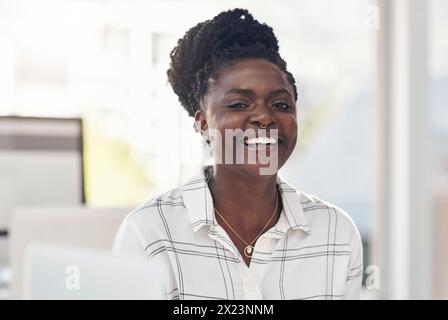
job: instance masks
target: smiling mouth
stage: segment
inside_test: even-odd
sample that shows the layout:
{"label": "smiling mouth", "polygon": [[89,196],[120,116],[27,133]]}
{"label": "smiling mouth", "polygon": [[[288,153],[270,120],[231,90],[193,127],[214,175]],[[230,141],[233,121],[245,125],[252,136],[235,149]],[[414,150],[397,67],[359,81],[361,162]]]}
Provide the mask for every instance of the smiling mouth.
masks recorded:
{"label": "smiling mouth", "polygon": [[255,148],[263,148],[274,147],[279,145],[283,143],[283,139],[281,138],[262,137],[258,137],[252,138],[245,137],[244,140],[244,145],[248,147]]}

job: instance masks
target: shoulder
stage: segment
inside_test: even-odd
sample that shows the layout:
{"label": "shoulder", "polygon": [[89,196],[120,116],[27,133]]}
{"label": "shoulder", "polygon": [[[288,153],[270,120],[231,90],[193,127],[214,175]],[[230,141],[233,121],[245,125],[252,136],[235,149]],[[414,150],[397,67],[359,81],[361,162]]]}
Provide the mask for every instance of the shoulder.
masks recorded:
{"label": "shoulder", "polygon": [[301,191],[297,191],[302,207],[303,212],[312,230],[316,230],[317,229],[323,232],[330,234],[348,237],[349,242],[360,242],[361,240],[360,234],[356,225],[352,218],[346,211],[332,203],[325,201],[314,195],[307,194]]}
{"label": "shoulder", "polygon": [[180,189],[181,188],[175,188],[158,195],[150,199],[146,202],[133,210],[127,214],[122,223],[122,226],[126,226],[129,231],[135,233],[142,241],[147,242],[157,238],[165,238],[166,233],[169,233],[169,229],[174,227],[176,224],[181,225],[183,221],[188,224],[188,218]]}
{"label": "shoulder", "polygon": [[138,221],[143,219],[145,220],[152,219],[161,213],[163,214],[167,213],[169,214],[176,211],[175,207],[176,208],[185,208],[182,195],[180,188],[175,188],[163,193],[158,195],[150,199],[143,204],[133,210],[125,217],[125,221],[133,220]]}
{"label": "shoulder", "polygon": [[187,215],[184,207],[179,187],[153,197],[143,204],[136,208],[126,215],[116,233],[113,246],[113,251],[115,256],[124,257],[145,256],[149,246],[158,244],[165,239],[169,239],[173,233],[176,233],[188,223]]}

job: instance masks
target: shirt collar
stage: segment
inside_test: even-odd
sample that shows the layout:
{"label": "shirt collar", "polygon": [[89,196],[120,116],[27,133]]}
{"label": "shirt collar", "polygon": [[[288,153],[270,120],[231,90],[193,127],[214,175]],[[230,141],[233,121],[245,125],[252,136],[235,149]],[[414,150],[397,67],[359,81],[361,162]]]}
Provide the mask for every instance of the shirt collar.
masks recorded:
{"label": "shirt collar", "polygon": [[[212,226],[217,224],[213,206],[213,200],[206,179],[206,171],[211,166],[205,166],[186,183],[180,187],[181,192],[183,197],[183,201],[188,213],[192,227],[195,232],[207,225]],[[276,225],[265,233],[271,237],[277,238],[285,236],[288,230],[302,230],[308,233],[312,233],[308,224],[302,208],[301,198],[303,199],[297,191],[283,179],[277,175],[277,187],[280,192],[283,209]]]}

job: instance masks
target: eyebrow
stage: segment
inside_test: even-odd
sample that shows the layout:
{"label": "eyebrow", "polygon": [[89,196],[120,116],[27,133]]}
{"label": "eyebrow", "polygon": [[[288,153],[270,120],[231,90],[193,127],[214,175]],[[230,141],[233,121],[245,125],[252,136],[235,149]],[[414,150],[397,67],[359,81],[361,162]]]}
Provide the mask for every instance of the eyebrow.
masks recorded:
{"label": "eyebrow", "polygon": [[[238,94],[249,96],[254,96],[254,95],[253,91],[249,89],[233,88],[226,92],[225,96],[226,96],[233,93]],[[282,89],[278,89],[271,91],[268,95],[268,96],[272,96],[277,95],[283,93],[285,93],[292,97],[290,92],[285,88],[280,88]]]}

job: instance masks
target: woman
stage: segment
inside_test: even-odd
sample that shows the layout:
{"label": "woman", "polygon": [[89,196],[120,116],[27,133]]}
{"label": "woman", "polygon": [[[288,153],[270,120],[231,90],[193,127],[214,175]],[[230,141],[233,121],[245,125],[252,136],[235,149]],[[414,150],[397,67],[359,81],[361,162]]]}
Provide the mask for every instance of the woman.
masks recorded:
{"label": "woman", "polygon": [[197,175],[184,185],[154,198],[128,215],[118,231],[114,247],[116,255],[123,256],[134,254],[147,257],[154,263],[162,266],[169,272],[167,299],[358,299],[363,271],[361,238],[353,222],[342,210],[313,196],[297,191],[276,174],[295,149],[298,129],[296,104],[297,92],[294,78],[279,54],[278,43],[272,28],[255,20],[247,10],[236,9],[224,12],[190,29],[171,52],[171,63],[168,73],[169,81],[181,104],[195,120],[195,126],[210,146],[214,156],[214,165],[203,167]]}

